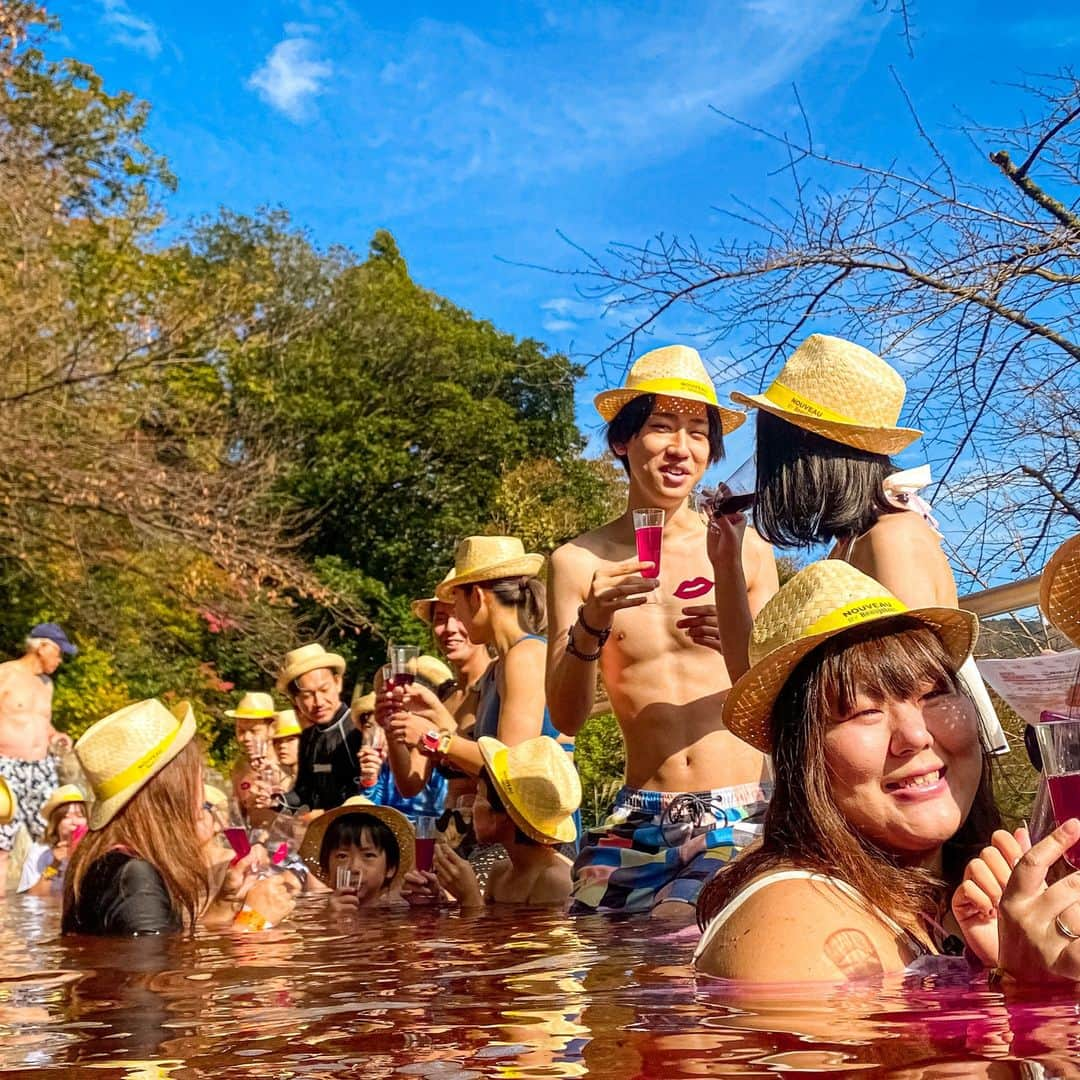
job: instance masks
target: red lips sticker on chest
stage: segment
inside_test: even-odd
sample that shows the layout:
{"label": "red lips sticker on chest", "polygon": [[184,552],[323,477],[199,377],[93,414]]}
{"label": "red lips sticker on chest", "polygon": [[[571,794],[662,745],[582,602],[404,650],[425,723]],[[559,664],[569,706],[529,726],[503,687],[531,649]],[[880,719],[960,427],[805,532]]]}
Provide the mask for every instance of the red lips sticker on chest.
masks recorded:
{"label": "red lips sticker on chest", "polygon": [[713,582],[701,577],[689,579],[682,582],[674,592],[674,596],[680,599],[694,599],[705,595],[713,589]]}

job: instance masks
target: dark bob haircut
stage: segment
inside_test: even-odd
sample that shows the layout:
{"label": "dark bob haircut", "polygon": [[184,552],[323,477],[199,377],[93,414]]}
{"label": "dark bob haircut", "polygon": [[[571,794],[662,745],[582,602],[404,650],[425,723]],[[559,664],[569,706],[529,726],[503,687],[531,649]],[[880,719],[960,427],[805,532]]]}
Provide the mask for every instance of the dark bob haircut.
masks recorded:
{"label": "dark bob haircut", "polygon": [[381,820],[369,814],[358,812],[341,815],[330,824],[323,838],[319,854],[319,864],[324,873],[328,873],[330,855],[336,848],[361,847],[366,840],[376,851],[385,854],[388,868],[395,872],[400,864],[400,853],[398,843],[391,829]]}
{"label": "dark bob haircut", "polygon": [[883,514],[901,512],[885,497],[884,480],[897,470],[888,456],[859,450],[803,429],[760,409],[757,416],[756,457],[757,464],[756,501],[753,516],[755,530],[767,541],[779,547],[801,547],[864,534]]}
{"label": "dark bob haircut", "polygon": [[[625,457],[616,452],[616,446],[624,445],[641,432],[654,409],[657,395],[649,393],[640,395],[626,403],[609,423],[606,432],[608,447],[629,474],[629,465]],[[718,408],[706,404],[706,411],[708,419],[709,464],[714,464],[724,458],[722,422]]]}

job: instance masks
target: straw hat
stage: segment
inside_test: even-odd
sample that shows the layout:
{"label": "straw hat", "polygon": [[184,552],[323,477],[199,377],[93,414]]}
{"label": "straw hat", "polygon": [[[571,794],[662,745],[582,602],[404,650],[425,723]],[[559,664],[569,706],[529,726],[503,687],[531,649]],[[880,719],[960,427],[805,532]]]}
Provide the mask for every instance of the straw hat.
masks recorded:
{"label": "straw hat", "polygon": [[74,751],[95,796],[95,802],[89,817],[89,829],[96,830],[107,824],[147,782],[179,754],[195,735],[196,725],[193,711],[187,702],[180,703],[171,711],[156,699],[148,699],[128,706],[94,723],[76,742]]}
{"label": "straw hat", "polygon": [[826,560],[809,565],[794,576],[767,602],[754,621],[749,650],[750,668],[732,687],[723,706],[723,722],[732,733],[764,752],[771,752],[770,715],[775,701],[795,666],[816,646],[847,629],[903,615],[919,620],[937,633],[957,668],[969,657],[978,635],[978,618],[972,613],[951,608],[933,607],[910,609],[875,581],[841,560]]}
{"label": "straw hat", "polygon": [[376,697],[374,690],[364,694],[362,691],[362,684],[357,682],[350,705],[350,711],[355,718],[367,713],[372,713],[375,711]]}
{"label": "straw hat", "polygon": [[580,806],[582,793],[579,775],[565,750],[550,736],[539,736],[509,747],[493,737],[481,736],[477,743],[490,777],[512,820],[529,837],[544,844],[571,843],[578,837],[573,814]]}
{"label": "straw hat", "polygon": [[415,865],[415,831],[408,818],[393,808],[374,804],[363,796],[352,796],[342,805],[328,811],[312,821],[305,831],[299,850],[299,855],[312,873],[326,884],[333,886],[332,882],[328,881],[319,863],[319,857],[324,837],[330,824],[342,815],[359,813],[379,819],[391,830],[397,842],[399,851],[399,865],[395,876],[399,881]]}
{"label": "straw hat", "polygon": [[48,822],[52,813],[60,806],[77,803],[85,803],[89,800],[79,787],[73,784],[67,784],[57,788],[51,793],[39,812],[40,816],[44,821]]}
{"label": "straw hat", "polygon": [[610,422],[628,402],[644,394],[652,393],[697,402],[716,407],[720,415],[723,434],[728,435],[746,421],[746,414],[719,405],[714,385],[697,351],[693,348],[681,345],[671,345],[655,349],[643,355],[632,365],[623,388],[603,391],[594,398],[594,405],[604,419]]}
{"label": "straw hat", "polygon": [[0,825],[6,825],[13,819],[18,809],[18,802],[6,779],[0,774]]}
{"label": "straw hat", "polygon": [[805,340],[794,352],[764,395],[746,395],[733,391],[731,400],[766,411],[796,426],[863,451],[889,455],[899,452],[921,436],[923,432],[897,426],[906,391],[904,380],[891,366],[866,348],[839,338],[815,333]]}
{"label": "straw hat", "polygon": [[270,739],[286,739],[291,735],[298,735],[304,730],[300,726],[300,721],[296,719],[296,709],[282,709],[281,712],[274,713],[274,721],[270,726]]}
{"label": "straw hat", "polygon": [[1046,619],[1075,645],[1080,646],[1080,534],[1066,541],[1056,550],[1046,565],[1041,576],[1039,605]]}
{"label": "straw hat", "polygon": [[236,709],[225,711],[225,716],[236,719],[272,719],[277,709],[271,694],[260,692],[247,692],[242,697]]}
{"label": "straw hat", "polygon": [[[433,611],[435,603],[440,602],[436,595],[413,600],[410,605],[411,610],[415,617],[429,625],[433,623]],[[452,568],[442,579],[442,584],[449,581],[455,576]]]}
{"label": "straw hat", "polygon": [[296,679],[311,671],[326,668],[340,675],[344,673],[346,666],[345,660],[338,654],[327,652],[320,643],[312,643],[300,647],[287,653],[277,680],[276,686],[279,692],[286,693],[290,684]]}
{"label": "straw hat", "polygon": [[512,577],[535,577],[540,573],[545,561],[542,555],[534,553],[525,553],[521,539],[505,536],[472,536],[464,539],[456,546],[454,570],[436,587],[436,599],[443,602],[452,602],[453,588],[466,584]]}

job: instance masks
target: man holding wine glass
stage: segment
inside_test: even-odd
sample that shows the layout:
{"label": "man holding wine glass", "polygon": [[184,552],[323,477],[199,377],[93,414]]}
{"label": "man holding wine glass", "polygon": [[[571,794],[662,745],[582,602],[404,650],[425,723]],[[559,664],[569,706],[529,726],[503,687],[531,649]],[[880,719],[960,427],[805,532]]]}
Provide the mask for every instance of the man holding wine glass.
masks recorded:
{"label": "man holding wine glass", "polygon": [[552,721],[560,731],[573,736],[588,719],[600,673],[626,744],[626,778],[607,822],[589,834],[574,867],[573,912],[644,911],[689,922],[700,885],[754,834],[748,826],[763,814],[769,793],[765,758],[723,729],[719,712],[732,681],[720,649],[720,619],[740,618],[750,627],[742,612],[718,612],[711,601],[717,575],[735,575],[745,581],[750,611],[755,614],[778,587],[772,550],[736,514],[725,543],[706,546],[707,527],[691,498],[707,467],[723,457],[723,438],[745,420],[743,414],[719,407],[714,387],[696,350],[672,345],[643,355],[633,366],[624,387],[599,394],[595,405],[608,424],[608,444],[628,472],[628,508],[619,518],[560,547],[551,558],[547,695]]}
{"label": "man holding wine glass", "polygon": [[345,661],[340,655],[328,652],[320,643],[311,643],[287,653],[277,681],[277,689],[290,698],[300,721],[310,724],[301,734],[296,779],[293,789],[279,798],[286,807],[326,810],[342,805],[346,799],[357,794],[359,781],[358,755],[362,735],[351,722],[349,706],[341,701],[341,696]]}

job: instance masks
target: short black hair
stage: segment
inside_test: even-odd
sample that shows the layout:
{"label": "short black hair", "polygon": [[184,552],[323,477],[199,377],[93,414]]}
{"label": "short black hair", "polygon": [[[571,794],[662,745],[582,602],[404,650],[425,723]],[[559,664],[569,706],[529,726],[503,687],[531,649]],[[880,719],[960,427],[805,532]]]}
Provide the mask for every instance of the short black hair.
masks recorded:
{"label": "short black hair", "polygon": [[[493,812],[509,816],[505,805],[487,769],[483,768],[478,776],[478,784],[480,780],[484,782],[487,794],[487,801]],[[516,842],[523,845],[535,845],[539,846],[540,842],[527,835],[515,824]]]}
{"label": "short black hair", "polygon": [[400,849],[393,831],[381,820],[373,815],[361,812],[340,815],[328,827],[322,841],[319,854],[319,864],[324,873],[328,873],[330,853],[340,847],[361,847],[366,840],[376,851],[385,854],[388,868],[396,872],[400,864]]}
{"label": "short black hair", "polygon": [[799,427],[764,410],[757,411],[756,458],[756,501],[753,513],[754,528],[767,541],[779,547],[801,547],[864,534],[884,514],[900,511],[885,497],[884,480],[897,469],[887,455],[865,452]]}
{"label": "short black hair", "polygon": [[[613,456],[618,458],[629,476],[629,464],[625,456],[616,453],[616,445],[626,445],[632,438],[640,433],[654,410],[657,394],[647,393],[634,398],[625,404],[608,424],[606,431],[607,444]],[[709,464],[714,464],[724,458],[723,429],[719,409],[712,405],[705,405],[708,422]]]}

